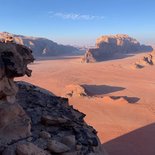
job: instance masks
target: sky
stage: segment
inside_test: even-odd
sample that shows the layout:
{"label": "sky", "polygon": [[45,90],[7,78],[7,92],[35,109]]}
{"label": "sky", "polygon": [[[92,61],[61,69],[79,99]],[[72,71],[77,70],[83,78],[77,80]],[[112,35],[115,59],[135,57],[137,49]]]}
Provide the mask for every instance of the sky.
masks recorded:
{"label": "sky", "polygon": [[142,43],[155,43],[155,0],[0,0],[0,32],[4,31],[16,34],[20,34],[30,36],[40,37],[44,37],[52,40],[62,44],[66,44],[84,46],[94,46],[97,38],[103,35],[114,34],[127,34],[137,39]]}

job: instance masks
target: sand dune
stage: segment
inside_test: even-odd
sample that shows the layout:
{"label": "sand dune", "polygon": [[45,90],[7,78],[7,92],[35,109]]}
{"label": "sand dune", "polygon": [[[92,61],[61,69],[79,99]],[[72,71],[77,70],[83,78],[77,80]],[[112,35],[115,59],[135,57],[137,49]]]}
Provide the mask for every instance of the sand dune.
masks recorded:
{"label": "sand dune", "polygon": [[[57,95],[61,95],[66,86],[72,84],[76,84],[84,86],[89,93],[89,97],[85,97],[75,96],[70,98],[70,102],[73,106],[86,114],[86,121],[98,131],[98,134],[109,155],[127,155],[128,152],[133,155],[146,155],[145,151],[148,150],[150,155],[155,155],[155,150],[153,145],[148,146],[148,142],[153,141],[155,136],[153,131],[149,133],[149,128],[146,135],[147,139],[145,142],[145,135],[143,135],[144,129],[141,135],[141,129],[146,127],[155,122],[155,95],[153,94],[155,90],[155,81],[154,83],[155,75],[155,66],[151,66],[146,67],[141,70],[133,70],[130,66],[138,59],[144,55],[143,53],[120,59],[96,63],[94,64],[80,64],[80,57],[76,57],[67,59],[58,59],[36,61],[35,64],[30,65],[30,68],[34,71],[31,79],[24,77],[16,80],[24,80],[40,86],[49,90]],[[138,140],[131,144],[134,140],[134,134]],[[149,137],[151,137],[150,141],[149,141]]]}

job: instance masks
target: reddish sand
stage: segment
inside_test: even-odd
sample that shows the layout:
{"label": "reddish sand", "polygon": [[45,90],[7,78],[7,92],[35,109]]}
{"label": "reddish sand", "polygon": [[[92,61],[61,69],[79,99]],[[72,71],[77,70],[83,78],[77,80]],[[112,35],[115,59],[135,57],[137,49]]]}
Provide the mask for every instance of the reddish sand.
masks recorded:
{"label": "reddish sand", "polygon": [[[70,104],[72,104],[78,109],[86,114],[86,121],[96,129],[101,140],[105,148],[110,155],[155,155],[155,149],[154,145],[155,141],[155,94],[154,96],[155,88],[155,66],[149,66],[139,70],[131,68],[132,64],[142,57],[143,53],[138,55],[116,60],[107,61],[91,64],[82,64],[79,57],[74,57],[58,58],[50,60],[44,60],[36,61],[35,64],[29,65],[33,70],[33,76],[30,78],[24,77],[19,80],[24,80],[40,86],[49,90],[57,95],[61,95],[66,85],[73,84],[79,84],[84,85],[86,89],[91,93],[91,97],[74,97],[70,98]],[[112,100],[108,97],[104,96],[125,96],[129,97],[130,104],[122,98],[118,100]]]}

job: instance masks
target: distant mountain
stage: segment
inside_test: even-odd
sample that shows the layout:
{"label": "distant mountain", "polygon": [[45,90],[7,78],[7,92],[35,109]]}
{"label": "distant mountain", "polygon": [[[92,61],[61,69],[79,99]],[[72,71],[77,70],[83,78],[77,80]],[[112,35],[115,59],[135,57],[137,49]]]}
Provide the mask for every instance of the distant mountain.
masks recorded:
{"label": "distant mountain", "polygon": [[152,51],[154,49],[150,46],[142,45],[135,39],[127,35],[123,34],[118,34],[116,35],[110,35],[102,36],[96,40],[96,46],[95,48],[91,48],[87,50],[82,60],[82,62],[92,62],[101,61],[109,59],[113,59],[115,56],[119,54],[120,55],[131,53],[140,52],[148,51]]}
{"label": "distant mountain", "polygon": [[33,37],[26,36],[13,34],[6,32],[0,32],[0,39],[4,39],[8,36],[12,36],[14,40],[16,43],[24,45],[32,49],[33,53],[35,57],[50,56],[63,56],[76,55],[82,53],[79,51],[81,50],[77,48],[72,46],[66,45],[57,44],[57,43],[45,38]]}

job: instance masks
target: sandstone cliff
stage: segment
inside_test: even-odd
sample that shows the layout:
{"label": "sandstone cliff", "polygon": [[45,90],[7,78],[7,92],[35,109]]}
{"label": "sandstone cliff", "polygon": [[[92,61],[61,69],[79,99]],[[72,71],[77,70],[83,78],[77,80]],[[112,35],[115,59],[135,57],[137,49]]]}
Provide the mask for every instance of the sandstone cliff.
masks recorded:
{"label": "sandstone cliff", "polygon": [[5,32],[1,32],[0,35],[0,39],[2,40],[9,36],[12,36],[15,42],[19,44],[24,45],[33,50],[33,53],[35,57],[50,56],[60,56],[71,55],[75,55],[80,53],[80,51],[79,49],[72,46],[66,45],[57,44],[57,43],[45,38],[30,37],[28,36],[16,35]]}
{"label": "sandstone cliff", "polygon": [[97,39],[96,42],[96,48],[92,49],[88,49],[85,54],[83,58],[82,57],[82,62],[93,62],[105,60],[109,59],[113,59],[116,55],[120,54],[122,55],[130,53],[140,52],[147,51],[151,51],[153,50],[151,46],[149,46],[141,45],[136,39],[132,38],[127,35],[122,34],[118,34],[116,35],[111,35],[103,36]]}

